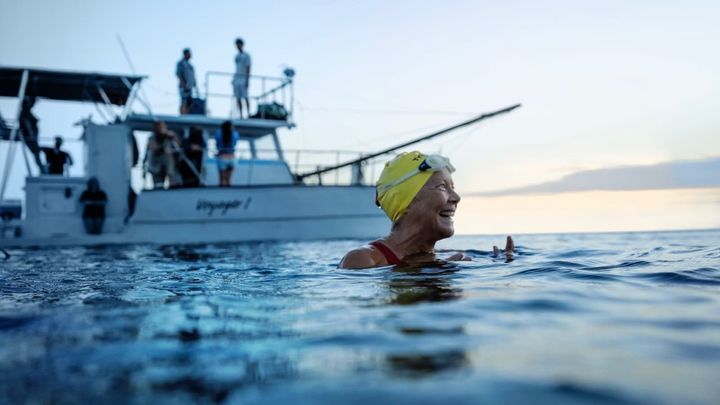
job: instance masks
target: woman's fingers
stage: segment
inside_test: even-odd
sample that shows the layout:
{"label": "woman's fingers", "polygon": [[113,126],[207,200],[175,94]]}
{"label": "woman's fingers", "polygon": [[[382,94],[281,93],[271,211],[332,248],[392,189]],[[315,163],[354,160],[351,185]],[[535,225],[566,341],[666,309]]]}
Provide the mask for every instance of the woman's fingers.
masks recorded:
{"label": "woman's fingers", "polygon": [[515,249],[514,242],[511,236],[508,236],[506,242],[505,257],[506,255],[506,263],[508,263],[514,260],[514,251]]}
{"label": "woman's fingers", "polygon": [[505,249],[502,251],[496,246],[493,246],[493,250],[492,255],[494,257],[499,257],[501,252],[505,254],[508,263],[513,260],[514,252],[515,248],[514,241],[511,236],[507,236],[506,241]]}
{"label": "woman's fingers", "polygon": [[510,252],[510,253],[514,252],[515,248],[514,242],[511,236],[507,236],[506,243],[505,251],[506,253]]}

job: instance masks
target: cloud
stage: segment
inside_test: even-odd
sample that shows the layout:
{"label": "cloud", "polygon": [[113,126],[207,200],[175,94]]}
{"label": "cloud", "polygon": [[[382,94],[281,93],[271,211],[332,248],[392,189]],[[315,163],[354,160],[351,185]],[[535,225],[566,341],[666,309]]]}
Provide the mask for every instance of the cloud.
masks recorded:
{"label": "cloud", "polygon": [[510,189],[481,192],[466,193],[466,195],[491,197],[524,194],[558,193],[584,191],[605,190],[619,191],[624,190],[645,190],[695,188],[713,188],[720,187],[720,156],[701,160],[683,161],[672,161],[646,166],[628,166],[581,171],[565,176],[559,180]]}

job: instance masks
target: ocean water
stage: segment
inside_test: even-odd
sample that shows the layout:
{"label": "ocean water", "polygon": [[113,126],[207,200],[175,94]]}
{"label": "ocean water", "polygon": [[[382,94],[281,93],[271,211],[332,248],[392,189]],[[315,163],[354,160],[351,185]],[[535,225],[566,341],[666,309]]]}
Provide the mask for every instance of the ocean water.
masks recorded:
{"label": "ocean water", "polygon": [[9,259],[0,261],[0,403],[309,403],[549,403],[720,403],[720,231],[555,235],[516,235],[519,254],[510,264],[488,256],[493,244],[502,244],[503,236],[460,236],[441,242],[440,248],[469,250],[474,262],[365,270],[336,270],[341,255],[363,241],[233,244],[197,246],[131,246],[91,248],[13,249]]}

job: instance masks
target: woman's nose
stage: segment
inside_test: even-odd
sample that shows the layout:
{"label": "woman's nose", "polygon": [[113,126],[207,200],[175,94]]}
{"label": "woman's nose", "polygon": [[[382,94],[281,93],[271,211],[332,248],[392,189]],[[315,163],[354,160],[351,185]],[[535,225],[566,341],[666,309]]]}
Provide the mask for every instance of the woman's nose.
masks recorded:
{"label": "woman's nose", "polygon": [[460,203],[459,202],[461,199],[460,195],[453,189],[451,189],[450,196],[450,202],[456,203]]}

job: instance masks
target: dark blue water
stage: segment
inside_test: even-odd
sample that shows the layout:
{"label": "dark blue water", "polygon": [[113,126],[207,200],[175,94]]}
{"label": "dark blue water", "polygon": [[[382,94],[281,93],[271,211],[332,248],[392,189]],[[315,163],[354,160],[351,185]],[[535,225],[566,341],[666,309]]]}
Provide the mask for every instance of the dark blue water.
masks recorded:
{"label": "dark blue water", "polygon": [[400,403],[720,403],[720,231],[691,232],[516,236],[520,254],[512,264],[490,258],[486,252],[503,237],[457,237],[442,243],[443,248],[471,249],[475,262],[414,268],[352,271],[335,269],[342,255],[360,242],[272,243],[174,247],[142,246],[11,250],[12,258],[0,262],[0,403],[66,403],[89,402],[134,403]]}

